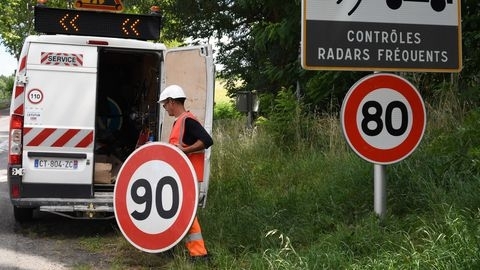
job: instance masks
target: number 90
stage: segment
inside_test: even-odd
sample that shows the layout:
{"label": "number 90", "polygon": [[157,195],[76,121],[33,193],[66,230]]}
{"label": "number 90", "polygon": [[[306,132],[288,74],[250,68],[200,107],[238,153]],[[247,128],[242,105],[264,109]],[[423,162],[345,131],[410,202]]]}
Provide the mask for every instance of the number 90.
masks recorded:
{"label": "number 90", "polygon": [[[131,192],[131,197],[134,202],[138,204],[145,204],[145,208],[143,212],[136,211],[136,210],[131,213],[132,217],[139,221],[144,220],[148,218],[151,212],[152,205],[153,199],[153,195],[155,195],[155,201],[158,215],[162,218],[166,219],[170,219],[177,213],[179,206],[179,188],[174,178],[169,176],[167,176],[160,179],[157,186],[155,190],[155,194],[153,194],[151,184],[145,179],[139,179],[135,181],[132,185]],[[172,192],[172,204],[169,210],[165,209],[163,202],[162,192],[165,186],[171,186]],[[139,192],[143,188],[144,192]],[[141,195],[138,193],[143,193]]]}

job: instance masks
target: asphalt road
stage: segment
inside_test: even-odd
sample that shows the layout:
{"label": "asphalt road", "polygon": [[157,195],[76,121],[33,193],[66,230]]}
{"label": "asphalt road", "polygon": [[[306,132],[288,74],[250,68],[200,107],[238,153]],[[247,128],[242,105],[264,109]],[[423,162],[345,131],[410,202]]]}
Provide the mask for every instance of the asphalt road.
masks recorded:
{"label": "asphalt road", "polygon": [[113,234],[115,230],[113,221],[74,220],[46,213],[34,213],[34,221],[26,224],[20,224],[14,221],[12,206],[9,199],[6,174],[7,160],[9,113],[8,109],[1,109],[0,114],[0,232],[0,270],[58,270],[89,266],[93,269],[108,269],[109,258],[102,254],[96,254],[85,250],[79,243],[79,238],[92,237],[104,234]]}

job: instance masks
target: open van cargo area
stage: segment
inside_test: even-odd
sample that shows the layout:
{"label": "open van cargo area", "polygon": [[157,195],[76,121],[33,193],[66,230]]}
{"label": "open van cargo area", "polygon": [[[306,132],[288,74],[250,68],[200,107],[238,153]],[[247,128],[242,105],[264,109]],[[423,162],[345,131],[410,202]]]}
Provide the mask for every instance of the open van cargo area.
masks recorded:
{"label": "open van cargo area", "polygon": [[95,190],[113,189],[113,184],[121,164],[136,148],[144,143],[145,137],[152,136],[157,140],[159,128],[158,124],[159,112],[158,95],[160,87],[160,65],[162,54],[155,52],[100,48],[98,62],[97,98],[95,128]]}

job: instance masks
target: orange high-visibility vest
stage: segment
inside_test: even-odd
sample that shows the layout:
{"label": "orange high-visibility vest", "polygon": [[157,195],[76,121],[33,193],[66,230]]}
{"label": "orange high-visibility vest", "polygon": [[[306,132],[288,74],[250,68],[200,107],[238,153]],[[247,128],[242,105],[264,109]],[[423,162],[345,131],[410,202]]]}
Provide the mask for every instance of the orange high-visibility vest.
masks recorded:
{"label": "orange high-visibility vest", "polygon": [[[185,122],[186,118],[190,118],[195,120],[195,121],[199,122],[195,116],[191,112],[187,111],[182,113],[175,122],[172,128],[169,139],[169,143],[175,145],[179,144],[183,147],[188,146],[183,142],[183,138],[185,126]],[[199,151],[192,153],[188,153],[187,156],[191,162],[194,168],[199,182],[203,182],[204,169],[205,157],[205,151]]]}
{"label": "orange high-visibility vest", "polygon": [[[185,245],[189,251],[190,256],[196,257],[197,256],[203,256],[208,254],[205,245],[201,231],[201,227],[196,216],[193,223],[188,232]],[[187,111],[178,117],[173,126],[170,135],[169,139],[169,143],[175,145],[179,144],[184,147],[184,146],[188,146],[182,141],[185,127],[185,118],[192,118],[198,122],[195,116],[191,113]],[[187,156],[191,162],[195,170],[197,177],[198,181],[203,182],[204,160],[205,160],[204,151],[199,152],[191,153],[190,152]]]}

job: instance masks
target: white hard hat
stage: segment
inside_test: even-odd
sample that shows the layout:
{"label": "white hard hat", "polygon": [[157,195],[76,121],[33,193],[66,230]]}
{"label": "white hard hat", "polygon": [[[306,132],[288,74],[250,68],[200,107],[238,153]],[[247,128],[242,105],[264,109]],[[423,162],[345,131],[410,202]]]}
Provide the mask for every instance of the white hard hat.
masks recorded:
{"label": "white hard hat", "polygon": [[167,87],[161,92],[159,102],[162,102],[169,98],[175,99],[180,98],[186,98],[186,96],[182,88],[183,87],[181,87],[177,85],[171,85]]}

